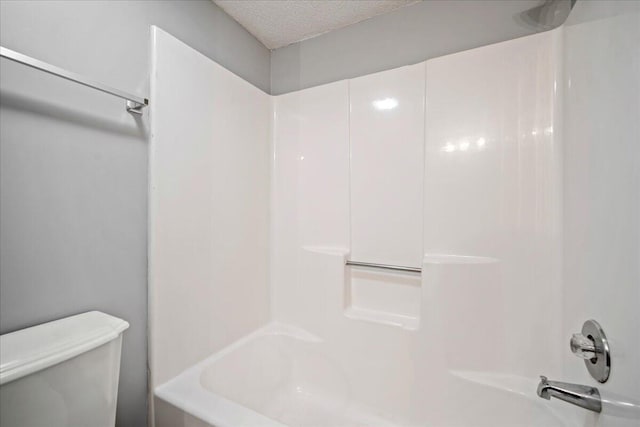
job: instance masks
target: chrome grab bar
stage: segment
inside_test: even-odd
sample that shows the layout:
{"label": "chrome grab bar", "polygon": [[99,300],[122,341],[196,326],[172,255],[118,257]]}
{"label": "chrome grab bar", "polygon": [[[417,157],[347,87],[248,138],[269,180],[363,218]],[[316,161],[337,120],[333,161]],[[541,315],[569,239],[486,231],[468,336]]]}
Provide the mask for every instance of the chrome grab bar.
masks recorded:
{"label": "chrome grab bar", "polygon": [[133,95],[92,80],[79,74],[75,73],[33,58],[15,51],[0,46],[0,56],[13,61],[45,72],[80,84],[126,100],[126,110],[131,113],[140,115],[142,112],[142,108],[146,107],[149,103],[148,99]]}
{"label": "chrome grab bar", "polygon": [[363,262],[347,260],[344,265],[350,266],[363,267],[381,269],[406,272],[415,273],[421,274],[422,269],[417,267],[401,266],[393,265],[382,264]]}

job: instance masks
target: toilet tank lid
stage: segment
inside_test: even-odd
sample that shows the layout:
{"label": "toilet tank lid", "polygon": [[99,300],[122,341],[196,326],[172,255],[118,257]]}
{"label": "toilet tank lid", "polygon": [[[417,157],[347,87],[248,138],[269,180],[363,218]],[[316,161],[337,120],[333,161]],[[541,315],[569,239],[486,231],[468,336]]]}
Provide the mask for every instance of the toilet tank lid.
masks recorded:
{"label": "toilet tank lid", "polygon": [[44,369],[91,350],[116,338],[129,327],[128,322],[98,311],[92,311],[27,328],[0,336],[0,385]]}

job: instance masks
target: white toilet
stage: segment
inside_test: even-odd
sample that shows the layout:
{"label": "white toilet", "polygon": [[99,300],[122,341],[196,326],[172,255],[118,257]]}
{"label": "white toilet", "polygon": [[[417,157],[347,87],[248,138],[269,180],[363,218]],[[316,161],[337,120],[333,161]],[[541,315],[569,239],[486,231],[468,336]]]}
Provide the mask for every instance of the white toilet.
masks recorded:
{"label": "white toilet", "polygon": [[114,427],[115,420],[122,339],[122,333],[130,326],[126,321],[97,311],[92,311],[17,331],[0,336],[0,426],[8,427]]}

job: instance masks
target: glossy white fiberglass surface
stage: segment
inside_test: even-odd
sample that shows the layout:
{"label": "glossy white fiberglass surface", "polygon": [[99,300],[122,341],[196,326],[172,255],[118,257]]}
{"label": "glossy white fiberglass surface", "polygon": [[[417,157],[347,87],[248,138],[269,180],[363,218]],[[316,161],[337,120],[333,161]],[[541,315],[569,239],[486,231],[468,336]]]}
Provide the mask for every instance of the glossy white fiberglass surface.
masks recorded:
{"label": "glossy white fiberglass surface", "polygon": [[[370,112],[354,111],[354,98],[364,105],[367,93],[378,91],[352,79],[273,98],[272,262],[271,266],[272,316],[277,323],[255,333],[188,370],[156,390],[158,397],[212,425],[350,425],[532,427],[633,426],[637,419],[593,415],[558,400],[546,401],[535,395],[538,375],[590,385],[581,361],[568,354],[568,330],[574,331],[588,317],[615,319],[610,337],[618,352],[615,360],[629,372],[601,387],[605,400],[619,393],[630,399],[637,395],[633,345],[615,343],[621,338],[635,344],[630,328],[614,312],[620,300],[605,306],[609,311],[567,309],[574,291],[588,308],[606,297],[576,282],[563,285],[563,224],[582,224],[579,207],[587,203],[589,179],[563,184],[570,171],[591,172],[581,151],[562,150],[562,67],[570,34],[561,29],[427,61],[422,67],[427,106],[423,119],[387,120]],[[395,232],[422,246],[418,263],[422,270],[419,280],[344,266],[345,259],[354,259],[355,227],[382,226],[399,209],[408,218],[415,214],[414,199],[401,201],[387,188],[377,193],[380,200],[368,200],[364,176],[385,170],[384,156],[359,163],[353,146],[386,134],[380,146],[384,153],[390,138],[399,141],[388,162],[409,158],[416,146],[400,143],[420,134],[424,128],[424,178],[415,171],[391,177],[397,184],[410,180],[400,191],[423,187],[419,226],[404,220]],[[375,75],[381,94],[370,105],[387,112],[425,96],[405,88],[417,82],[398,83],[396,73],[411,73],[416,67]],[[637,293],[634,265],[626,256],[635,253],[638,221],[625,217],[617,219],[629,229],[624,249],[614,253],[625,264],[622,291],[627,318],[633,318]],[[638,188],[632,140],[622,131],[622,147],[628,161],[619,173],[620,200],[631,212],[638,207],[637,199],[623,197]],[[386,255],[375,261],[391,264],[394,252],[384,244],[385,229],[380,240],[366,240],[366,251]],[[563,189],[576,188],[586,199],[573,200],[572,215],[562,211]],[[564,253],[582,259],[575,235],[564,246]],[[359,200],[370,205],[370,215],[353,213]],[[578,92],[574,98],[581,118],[586,111]],[[575,70],[589,58],[573,56]],[[609,153],[612,166],[623,160]],[[586,145],[590,153],[597,143],[595,138]],[[597,110],[588,119],[597,127]],[[585,42],[576,31],[572,43]],[[580,131],[577,121],[566,135]],[[585,274],[584,270],[570,270],[576,278]],[[597,218],[585,223],[597,229]],[[385,88],[396,88],[395,93],[383,93]],[[624,70],[638,69],[623,63]]]}
{"label": "glossy white fiberglass surface", "polygon": [[[446,57],[391,72],[348,82],[340,82],[276,98],[274,115],[273,266],[274,317],[278,321],[296,326],[320,339],[303,343],[292,339],[253,336],[229,351],[225,350],[157,389],[157,396],[210,423],[232,426],[237,417],[262,417],[291,426],[363,424],[409,426],[565,426],[561,406],[535,397],[538,371],[557,372],[560,347],[554,341],[559,326],[531,311],[531,301],[546,301],[557,282],[558,264],[554,247],[559,229],[556,139],[544,129],[554,126],[557,31]],[[381,232],[382,240],[360,239],[377,262],[418,264],[424,271],[417,279],[366,272],[386,284],[382,288],[354,290],[354,268],[345,268],[345,259],[353,256],[355,221],[367,235],[388,223],[414,248],[404,255],[383,243],[393,235],[388,228]],[[403,194],[387,189],[371,193],[364,181],[383,180],[387,166],[392,172],[409,159],[413,168],[389,177]],[[460,152],[441,151],[441,144],[480,132],[487,146],[460,147]],[[383,97],[380,113],[409,105],[408,117],[371,117],[377,95]],[[418,142],[426,125],[423,107],[425,80],[428,98],[426,120],[440,116],[427,132],[424,153]],[[544,354],[530,338],[539,327],[547,331],[544,347],[552,350]],[[366,159],[366,142],[374,138],[382,149],[375,161]],[[358,201],[370,205],[371,215],[351,215]],[[473,207],[482,195],[492,191],[484,214]],[[460,88],[462,73],[473,68],[478,78],[466,78]],[[510,352],[507,338],[525,346]],[[359,135],[361,147],[354,151],[354,135]],[[358,103],[372,111],[355,112]],[[354,168],[355,155],[365,156]],[[461,113],[468,128],[459,127]],[[373,134],[386,135],[377,141]]]}
{"label": "glossy white fiberglass surface", "polygon": [[[439,312],[447,319],[442,334],[452,369],[490,371],[536,378],[540,371],[558,373],[562,345],[558,326],[560,286],[560,145],[553,131],[558,106],[554,86],[558,66],[559,32],[552,32],[426,61],[426,141],[424,150],[419,143],[425,127],[425,116],[414,117],[422,108],[425,75],[415,77],[424,64],[351,80],[347,89],[342,82],[313,89],[328,94],[322,102],[341,106],[347,95],[352,106],[349,121],[351,154],[350,183],[350,209],[342,204],[342,217],[350,218],[351,240],[346,256],[354,260],[372,253],[375,259],[364,259],[389,264],[414,264],[417,250],[421,264],[423,254],[448,254],[491,259],[490,263],[446,268],[446,276],[453,284],[438,289],[431,283],[407,288],[398,280],[376,289],[370,281],[358,287],[356,274],[368,274],[384,281],[381,272],[346,269],[348,300],[337,304],[366,311],[362,316],[374,321],[378,311],[380,323],[394,323],[412,330],[418,322],[429,329],[428,318],[436,306],[447,307]],[[274,281],[277,304],[275,314],[279,320],[306,325],[319,296],[300,262],[275,265],[275,269],[298,269],[290,281]],[[305,97],[303,92],[276,98],[276,126],[290,115],[302,121],[307,117],[289,101]],[[276,158],[283,158],[295,147],[276,133]],[[274,219],[295,217],[295,211],[275,200]],[[333,170],[330,161],[321,166],[314,166],[318,183]],[[403,254],[387,242],[396,235],[403,249],[413,247],[413,251]],[[276,245],[275,250],[306,251],[303,246],[290,240],[288,249]],[[467,344],[477,341],[475,357],[465,357]],[[547,331],[540,341],[532,342],[529,338],[539,330]],[[424,299],[424,293],[442,292],[439,300]],[[297,304],[307,307],[297,318],[291,308]],[[301,185],[294,175],[280,186]],[[319,128],[323,126],[322,117],[309,118]],[[288,289],[306,289],[302,296],[290,293]],[[539,307],[544,304],[548,316],[538,316]],[[381,111],[374,104],[375,100],[386,101]],[[401,166],[407,164],[403,174],[394,175]],[[327,246],[307,240],[306,246]],[[493,337],[491,345],[486,345],[487,333]],[[385,188],[385,176],[394,184]],[[296,206],[304,205],[306,200],[298,198]],[[413,194],[424,186],[424,195]],[[401,106],[409,106],[399,118]],[[467,274],[467,282],[457,276]]]}
{"label": "glossy white fiberglass surface", "polygon": [[[425,98],[425,64],[421,63],[349,80],[350,176],[350,259],[356,261],[419,267],[422,261],[423,185]],[[353,266],[348,272],[346,311],[347,316],[395,323],[409,329],[416,329],[419,322],[420,300],[420,275],[369,270]]]}
{"label": "glossy white fiberglass surface", "polygon": [[[490,370],[534,379],[546,372],[549,377],[559,374],[561,353],[567,346],[560,336],[561,260],[561,147],[558,133],[560,100],[555,90],[558,80],[561,29],[427,61],[427,124],[426,128],[424,238],[425,252],[489,257],[495,259],[495,266],[490,273],[480,266],[478,272],[484,280],[476,279],[447,290],[445,314],[451,319],[446,330],[446,340],[456,341],[456,369]],[[469,340],[481,349],[473,358],[464,353],[464,342]],[[484,331],[477,335],[467,331]]]}
{"label": "glossy white fiberglass surface", "polygon": [[606,384],[599,384],[590,377],[580,360],[565,351],[563,380],[597,386],[608,402],[599,416],[573,409],[582,426],[627,427],[640,425],[640,408],[625,407],[619,400],[640,402],[640,208],[640,2],[613,1],[601,2],[580,2],[576,5],[564,28],[564,165],[564,277],[563,336],[567,337],[580,330],[583,321],[592,317],[601,324],[610,341],[612,371]]}
{"label": "glossy white fiberglass surface", "polygon": [[358,261],[419,267],[422,259],[423,166],[424,146],[425,63],[423,63],[349,80],[350,120],[350,197],[351,258]]}
{"label": "glossy white fiberglass surface", "polygon": [[303,247],[337,248],[341,251],[347,251],[349,246],[349,109],[348,82],[344,81],[273,98],[274,116],[273,130],[274,161],[272,175],[271,222],[272,226],[271,241],[272,260],[271,269],[271,284],[282,284],[272,287],[272,314],[279,313],[279,319],[285,321],[298,319],[317,307],[317,290],[305,283],[297,280],[298,262]]}
{"label": "glossy white fiberglass surface", "polygon": [[150,352],[152,382],[161,384],[195,363],[267,322],[269,317],[268,265],[269,197],[269,96],[158,28],[154,28],[151,90],[150,209]]}
{"label": "glossy white fiberglass surface", "polygon": [[[498,425],[565,426],[558,417],[543,407],[515,393],[505,393],[511,386],[515,391],[523,387],[508,377],[494,379],[488,388],[484,379],[464,378],[464,373],[453,377],[452,385],[442,390],[448,396],[469,388],[507,405],[500,413],[478,412],[481,406],[471,401],[465,401],[466,410],[474,410],[473,414],[450,416],[446,423],[410,419],[409,413],[388,412],[385,404],[381,407],[359,400],[363,395],[354,381],[365,382],[369,388],[385,378],[387,382],[393,378],[383,371],[377,373],[376,378],[354,377],[354,367],[363,363],[354,358],[345,366],[353,347],[332,348],[331,344],[297,328],[275,323],[259,330],[186,371],[172,380],[156,389],[157,397],[204,422],[195,424],[222,427],[243,425],[272,427],[291,426],[358,426],[367,425],[387,427],[396,426],[452,425],[493,426]],[[393,391],[370,391],[369,396],[384,394],[387,400],[399,392],[409,405],[412,397],[397,386]],[[438,406],[426,403],[434,412]],[[162,420],[158,420],[159,427],[167,425]],[[521,424],[522,417],[526,418],[526,424]],[[406,377],[401,380],[408,384]]]}

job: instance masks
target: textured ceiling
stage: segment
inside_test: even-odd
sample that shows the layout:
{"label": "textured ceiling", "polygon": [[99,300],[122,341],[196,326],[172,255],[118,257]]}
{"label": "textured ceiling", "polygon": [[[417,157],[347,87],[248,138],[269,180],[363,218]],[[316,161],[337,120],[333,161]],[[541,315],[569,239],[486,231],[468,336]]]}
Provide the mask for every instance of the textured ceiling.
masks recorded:
{"label": "textured ceiling", "polygon": [[401,7],[416,3],[420,0],[315,0],[212,0],[265,45],[268,49],[273,49],[316,36],[393,10]]}

